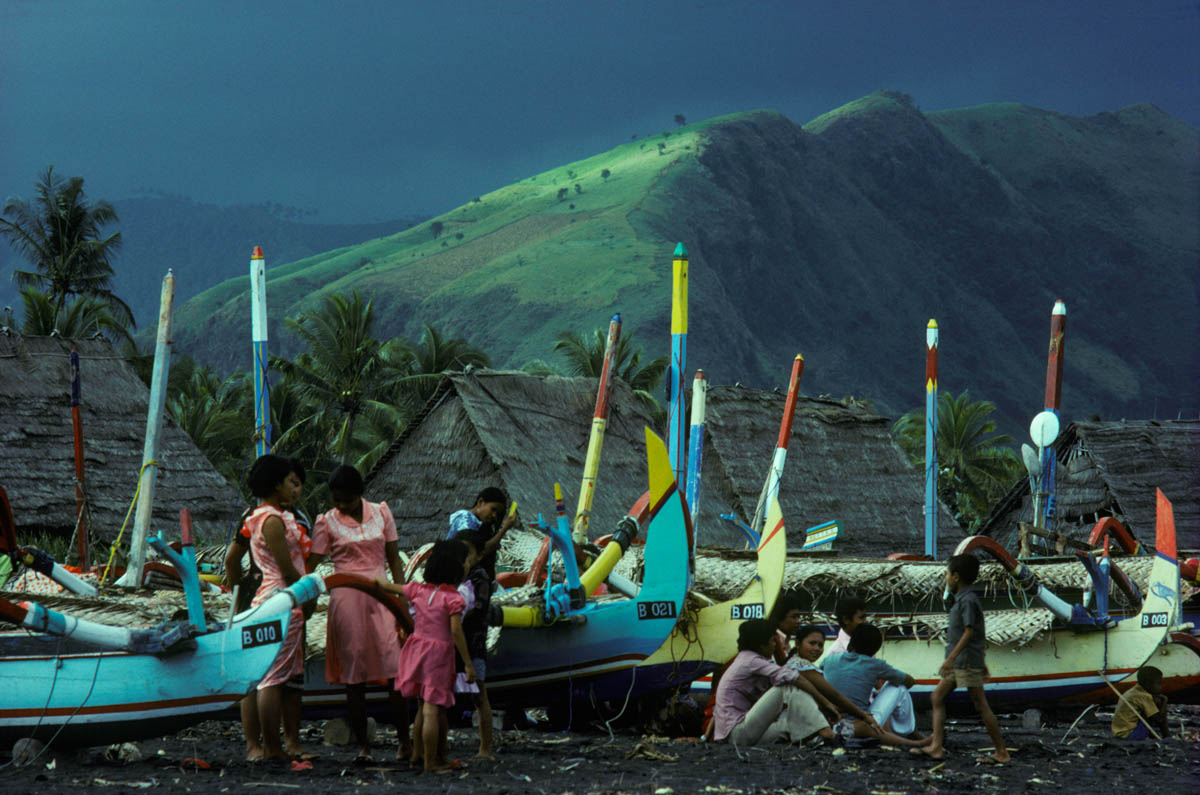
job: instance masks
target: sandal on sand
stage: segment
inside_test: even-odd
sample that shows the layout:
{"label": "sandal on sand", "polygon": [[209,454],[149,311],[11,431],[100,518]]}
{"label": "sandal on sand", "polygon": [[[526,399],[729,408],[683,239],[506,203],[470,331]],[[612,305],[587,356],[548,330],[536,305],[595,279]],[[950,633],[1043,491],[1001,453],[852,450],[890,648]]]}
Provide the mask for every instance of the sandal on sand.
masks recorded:
{"label": "sandal on sand", "polygon": [[1007,760],[1003,761],[997,759],[993,756],[976,757],[973,761],[977,764],[990,765],[997,766],[1007,764]]}
{"label": "sandal on sand", "polygon": [[358,753],[353,761],[354,765],[361,766],[371,765],[375,764],[375,760],[371,754],[367,753]]}
{"label": "sandal on sand", "polygon": [[445,767],[432,772],[439,775],[447,774],[459,769],[465,769],[467,766],[459,759],[453,760]]}

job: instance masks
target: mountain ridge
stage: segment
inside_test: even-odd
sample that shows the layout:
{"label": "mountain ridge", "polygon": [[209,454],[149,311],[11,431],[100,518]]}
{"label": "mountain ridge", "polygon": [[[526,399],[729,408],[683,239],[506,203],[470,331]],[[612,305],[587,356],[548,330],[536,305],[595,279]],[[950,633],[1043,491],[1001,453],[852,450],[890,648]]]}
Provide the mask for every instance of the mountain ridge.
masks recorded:
{"label": "mountain ridge", "polygon": [[[1064,411],[1075,415],[1147,416],[1157,409],[1194,413],[1200,402],[1194,374],[1198,342],[1177,329],[1200,329],[1193,274],[1200,247],[1194,218],[1200,216],[1199,133],[1149,105],[1083,118],[1011,104],[921,113],[905,95],[879,91],[801,125],[769,109],[722,116],[621,146],[498,189],[404,232],[274,267],[268,272],[273,344],[288,352],[281,319],[312,308],[323,293],[358,289],[376,300],[382,334],[417,333],[423,321],[445,326],[489,351],[497,365],[512,366],[550,355],[554,336],[563,329],[599,327],[615,309],[654,356],[668,347],[670,251],[682,239],[692,255],[689,363],[719,382],[779,386],[795,353],[805,355],[804,391],[867,396],[892,415],[922,404],[925,320],[936,317],[942,330],[942,387],[995,401],[1013,429],[1040,406],[1049,310],[1058,297],[1068,302]],[[248,337],[247,283],[242,278],[216,285],[179,308],[178,346],[226,369],[246,366],[232,341]]]}

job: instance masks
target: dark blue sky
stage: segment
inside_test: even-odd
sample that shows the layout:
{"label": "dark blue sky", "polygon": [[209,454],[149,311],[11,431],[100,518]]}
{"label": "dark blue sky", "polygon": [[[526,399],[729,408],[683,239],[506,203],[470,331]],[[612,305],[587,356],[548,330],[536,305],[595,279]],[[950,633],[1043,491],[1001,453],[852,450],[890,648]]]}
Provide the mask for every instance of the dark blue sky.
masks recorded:
{"label": "dark blue sky", "polygon": [[415,212],[438,213],[516,179],[672,126],[674,113],[693,120],[758,107],[776,108],[799,123],[882,87],[908,92],[924,111],[1011,100],[1081,116],[1150,101],[1195,127],[1200,126],[1200,3],[1193,0],[1055,2],[1051,0],[928,0],[921,2],[676,2],[672,0],[395,2],[390,0],[178,2],[159,0],[3,0],[0,4],[0,194],[29,196],[31,183],[47,164],[86,178],[89,195],[117,200],[150,188],[219,204],[269,200],[319,211],[324,220],[375,220]]}

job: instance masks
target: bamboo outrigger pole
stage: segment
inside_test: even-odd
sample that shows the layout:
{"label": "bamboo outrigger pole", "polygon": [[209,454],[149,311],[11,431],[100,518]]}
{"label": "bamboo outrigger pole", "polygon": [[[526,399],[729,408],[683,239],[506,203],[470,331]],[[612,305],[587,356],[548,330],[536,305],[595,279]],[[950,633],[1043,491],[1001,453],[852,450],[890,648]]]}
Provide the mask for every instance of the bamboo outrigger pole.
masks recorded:
{"label": "bamboo outrigger pole", "polygon": [[[1060,299],[1055,302],[1052,312],[1045,392],[1045,410],[1053,412],[1057,416],[1060,408],[1066,316],[1065,303]],[[1041,527],[1049,531],[1056,506],[1055,491],[1056,465],[1057,459],[1053,448],[1049,446],[1042,449],[1040,490],[1044,497],[1041,508]]]}
{"label": "bamboo outrigger pole", "polygon": [[686,500],[694,529],[696,525],[700,499],[700,489],[703,452],[703,438],[706,419],[706,405],[707,381],[703,371],[698,369],[693,381],[691,412],[691,422],[688,457],[688,471],[686,483]]}
{"label": "bamboo outrigger pole", "polygon": [[782,475],[784,469],[798,395],[798,385],[802,374],[804,363],[803,356],[798,354],[794,361],[789,382],[789,386],[776,449],[773,457],[770,471],[753,518],[752,529],[755,533],[763,533],[768,507],[773,499],[777,499]]}
{"label": "bamboo outrigger pole", "polygon": [[71,406],[73,431],[77,510],[76,532],[78,565],[83,569],[89,568],[89,530],[85,516],[85,479],[83,433],[81,415],[81,395],[80,362],[78,352],[73,348],[70,355],[70,362],[72,379],[71,384]]}
{"label": "bamboo outrigger pole", "polygon": [[175,278],[169,269],[162,283],[159,315],[151,383],[142,466],[140,470],[133,532],[129,549],[129,563],[125,573],[118,581],[119,586],[138,587],[142,584],[146,541],[152,518],[153,502],[158,462],[159,439],[161,432],[170,356],[170,334]]}
{"label": "bamboo outrigger pole", "polygon": [[252,326],[253,376],[255,423],[255,447],[256,457],[270,453],[272,438],[269,407],[269,391],[266,380],[268,372],[267,347],[268,336],[267,325],[265,278],[265,262],[261,246],[254,246],[250,263]]}
{"label": "bamboo outrigger pole", "polygon": [[672,345],[670,362],[667,373],[668,423],[668,455],[677,486],[683,488],[685,484],[685,462],[686,432],[683,410],[683,395],[686,359],[688,284],[688,252],[681,241],[674,250],[673,259],[672,311],[671,318]]}
{"label": "bamboo outrigger pole", "polygon": [[935,319],[930,319],[927,324],[926,341],[927,348],[925,382],[926,394],[925,429],[925,555],[936,559],[938,534],[937,497],[938,464],[937,451],[938,359],[939,330]]}
{"label": "bamboo outrigger pole", "polygon": [[610,322],[594,412],[572,536],[575,543],[587,544],[591,509],[594,499],[594,491],[605,433],[612,385],[612,371],[616,347],[620,336],[621,322],[619,313],[613,316]]}

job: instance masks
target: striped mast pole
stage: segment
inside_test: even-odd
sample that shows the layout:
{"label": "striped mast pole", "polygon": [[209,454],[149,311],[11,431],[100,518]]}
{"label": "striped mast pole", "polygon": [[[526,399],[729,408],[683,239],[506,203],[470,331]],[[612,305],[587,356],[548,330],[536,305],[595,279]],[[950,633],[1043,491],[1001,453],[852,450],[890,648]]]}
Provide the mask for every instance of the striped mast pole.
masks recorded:
{"label": "striped mast pole", "polygon": [[777,498],[784,469],[798,395],[798,386],[804,366],[803,356],[798,354],[793,363],[781,426],[769,474],[753,518],[752,529],[755,533],[762,534],[771,501]]}
{"label": "striped mast pole", "polygon": [[683,243],[679,242],[674,250],[673,259],[672,311],[671,320],[671,355],[667,375],[668,425],[668,455],[677,486],[682,489],[685,485],[685,464],[684,460],[686,432],[683,408],[683,395],[686,359],[688,283],[688,253]]}
{"label": "striped mast pole", "polygon": [[927,351],[925,377],[926,399],[925,426],[925,555],[933,559],[937,558],[938,522],[937,510],[938,506],[937,490],[938,470],[937,445],[938,363],[939,332],[936,320],[931,318],[927,323],[926,338]]}
{"label": "striped mast pole", "polygon": [[76,529],[78,565],[84,570],[90,566],[89,553],[89,529],[84,517],[85,505],[85,479],[83,433],[81,415],[81,395],[80,362],[77,350],[73,348],[70,354],[71,382],[71,406],[73,433],[77,507],[77,520]]}
{"label": "striped mast pole", "polygon": [[[1052,312],[1045,392],[1045,409],[1057,416],[1060,408],[1066,317],[1065,303],[1060,298],[1055,302]],[[1040,492],[1045,496],[1041,506],[1041,525],[1043,529],[1049,530],[1056,506],[1055,485],[1057,461],[1054,448],[1048,444],[1042,451]]]}
{"label": "striped mast pole", "polygon": [[607,423],[612,385],[612,371],[617,346],[620,336],[621,320],[618,312],[610,320],[595,407],[584,466],[584,472],[576,512],[572,536],[575,543],[587,544],[591,510],[594,499],[594,491]]}
{"label": "striped mast pole", "polygon": [[256,458],[271,452],[272,438],[269,405],[267,343],[268,339],[265,276],[265,261],[261,246],[254,246],[250,264],[251,292],[253,373],[255,427],[254,439]]}
{"label": "striped mast pole", "polygon": [[693,381],[688,459],[688,470],[686,484],[686,501],[690,511],[693,528],[696,528],[700,498],[700,491],[703,449],[703,438],[706,419],[706,395],[708,386],[703,370],[698,369]]}
{"label": "striped mast pole", "polygon": [[171,339],[170,335],[175,281],[172,270],[168,270],[163,280],[148,409],[142,466],[140,471],[133,531],[130,543],[127,570],[116,583],[128,587],[141,587],[146,554],[146,540],[152,519],[153,502],[157,471],[159,467],[158,456],[169,367]]}

